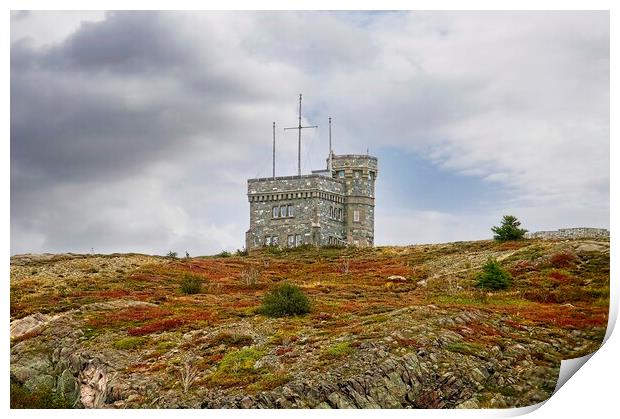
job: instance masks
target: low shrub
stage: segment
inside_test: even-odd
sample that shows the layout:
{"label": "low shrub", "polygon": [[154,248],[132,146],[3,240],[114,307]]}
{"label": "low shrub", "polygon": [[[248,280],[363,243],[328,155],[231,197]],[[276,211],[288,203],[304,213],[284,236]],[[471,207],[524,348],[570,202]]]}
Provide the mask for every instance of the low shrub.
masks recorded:
{"label": "low shrub", "polygon": [[563,252],[555,253],[550,258],[549,262],[553,268],[566,268],[574,265],[577,261],[577,257],[573,253],[566,251]]}
{"label": "low shrub", "polygon": [[248,254],[249,254],[247,249],[243,248],[244,249],[237,249],[236,254],[238,256],[248,256]]}
{"label": "low shrub", "polygon": [[243,268],[240,275],[242,283],[247,287],[255,287],[258,285],[261,275],[261,271],[255,266],[248,266]]}
{"label": "low shrub", "polygon": [[234,334],[223,332],[218,334],[213,338],[212,342],[218,345],[223,344],[227,346],[232,346],[239,347],[251,345],[254,343],[254,339],[251,336],[239,334]]}
{"label": "low shrub", "polygon": [[310,312],[310,301],[300,288],[292,284],[285,283],[277,286],[265,295],[260,311],[264,314],[269,316],[276,317],[302,315]]}
{"label": "low shrub", "polygon": [[190,275],[185,275],[182,280],[180,286],[182,293],[187,294],[197,294],[201,292],[202,288],[202,278]]}
{"label": "low shrub", "polygon": [[231,253],[225,250],[222,251],[218,254],[215,256],[220,257],[230,257],[231,255]]}
{"label": "low shrub", "polygon": [[167,253],[166,257],[170,259],[177,259],[178,257],[177,252],[171,250]]}
{"label": "low shrub", "polygon": [[494,289],[492,290],[504,289],[508,287],[512,281],[511,275],[505,270],[497,260],[490,257],[483,267],[483,271],[479,273],[476,277],[478,287],[486,289]]}

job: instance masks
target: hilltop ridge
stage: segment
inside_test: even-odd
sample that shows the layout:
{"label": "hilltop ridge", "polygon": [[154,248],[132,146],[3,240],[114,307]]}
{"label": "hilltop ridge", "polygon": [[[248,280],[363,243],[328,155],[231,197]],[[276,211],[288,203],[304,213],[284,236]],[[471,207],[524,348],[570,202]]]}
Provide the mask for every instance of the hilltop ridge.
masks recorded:
{"label": "hilltop ridge", "polygon": [[[399,407],[432,408],[519,407],[543,401],[553,393],[561,359],[581,356],[598,349],[605,333],[609,302],[609,238],[564,240],[526,240],[502,243],[482,241],[400,247],[263,249],[246,256],[230,255],[177,259],[137,254],[89,255],[18,255],[11,257],[11,362],[12,405],[56,403],[79,407]],[[296,284],[311,298],[311,314],[293,318],[268,318],[257,311],[266,292],[281,281]],[[475,275],[490,256],[497,259],[513,276],[512,286],[505,291],[483,292],[475,287]],[[180,291],[180,282],[188,276],[202,281],[202,292],[188,296]]]}

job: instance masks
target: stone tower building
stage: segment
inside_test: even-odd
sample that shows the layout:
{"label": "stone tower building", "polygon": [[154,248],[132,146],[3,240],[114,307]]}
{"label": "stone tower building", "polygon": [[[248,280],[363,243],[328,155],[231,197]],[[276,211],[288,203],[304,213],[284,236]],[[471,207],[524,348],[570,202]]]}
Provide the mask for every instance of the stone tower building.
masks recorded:
{"label": "stone tower building", "polygon": [[246,249],[250,250],[265,246],[295,247],[304,244],[309,244],[318,246],[335,245],[373,246],[374,236],[375,181],[378,173],[377,158],[369,155],[331,155],[331,163],[328,158],[327,170],[318,170],[306,175],[248,179],[248,198],[250,205],[250,227],[246,234]]}

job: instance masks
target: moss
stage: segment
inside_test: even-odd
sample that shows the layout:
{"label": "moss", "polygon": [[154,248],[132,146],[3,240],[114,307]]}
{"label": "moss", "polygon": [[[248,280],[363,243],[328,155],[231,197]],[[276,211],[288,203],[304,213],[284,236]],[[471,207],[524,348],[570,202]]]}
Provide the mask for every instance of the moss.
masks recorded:
{"label": "moss", "polygon": [[145,344],[148,339],[143,337],[127,337],[118,340],[114,342],[113,346],[117,349],[122,350],[132,350],[141,347]]}
{"label": "moss", "polygon": [[229,387],[239,385],[247,385],[259,380],[262,370],[255,367],[256,362],[263,357],[265,353],[263,349],[255,348],[246,348],[227,353],[222,359],[218,365],[216,372],[211,375],[208,379],[209,384],[216,386]]}
{"label": "moss", "polygon": [[480,356],[484,349],[481,345],[470,343],[466,343],[458,342],[447,345],[446,349],[452,352],[460,353],[464,355]]}
{"label": "moss", "polygon": [[341,342],[331,346],[324,350],[321,354],[321,358],[326,359],[332,359],[344,357],[350,355],[355,350],[351,346],[350,342]]}
{"label": "moss", "polygon": [[262,375],[260,379],[256,382],[248,386],[248,391],[269,391],[274,389],[285,384],[291,380],[291,376],[287,374],[283,373],[267,373],[269,374]]}
{"label": "moss", "polygon": [[11,382],[10,391],[10,409],[68,409],[74,407],[74,402],[53,391],[39,392],[34,392],[19,383]]}

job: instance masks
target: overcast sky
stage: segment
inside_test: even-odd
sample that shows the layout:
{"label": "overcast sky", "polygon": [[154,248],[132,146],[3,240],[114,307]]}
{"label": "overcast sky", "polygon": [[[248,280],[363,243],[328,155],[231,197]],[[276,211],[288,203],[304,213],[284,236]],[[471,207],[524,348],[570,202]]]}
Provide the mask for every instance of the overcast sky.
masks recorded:
{"label": "overcast sky", "polygon": [[303,132],[302,171],[324,167],[327,153],[327,117],[332,116],[335,153],[369,153],[379,157],[375,230],[376,244],[407,244],[491,238],[490,228],[505,214],[516,215],[530,231],[580,226],[609,228],[609,13],[581,12],[198,12],[12,12],[11,23],[11,253],[42,252],[139,252],[164,254],[170,250],[197,255],[241,248],[250,221],[245,179],[271,174],[271,123],[278,123],[277,174],[296,174],[296,133],[280,129],[296,124],[297,94],[304,93],[304,120],[320,128]]}

